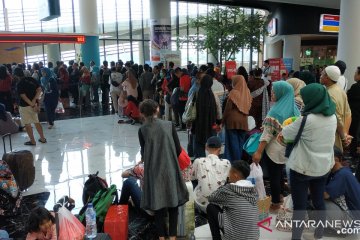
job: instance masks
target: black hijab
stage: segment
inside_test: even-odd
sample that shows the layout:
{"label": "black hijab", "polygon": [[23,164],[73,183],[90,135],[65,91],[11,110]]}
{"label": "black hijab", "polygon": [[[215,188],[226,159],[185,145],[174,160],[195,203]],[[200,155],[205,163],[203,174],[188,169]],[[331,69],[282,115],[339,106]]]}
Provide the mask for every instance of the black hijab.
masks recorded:
{"label": "black hijab", "polygon": [[200,88],[197,95],[196,100],[196,109],[195,132],[195,138],[198,143],[205,144],[209,137],[213,136],[213,131],[212,127],[216,122],[216,116],[217,110],[216,106],[215,97],[211,89],[212,85],[213,85],[213,81],[212,77],[208,75],[204,75],[202,79],[201,78]]}

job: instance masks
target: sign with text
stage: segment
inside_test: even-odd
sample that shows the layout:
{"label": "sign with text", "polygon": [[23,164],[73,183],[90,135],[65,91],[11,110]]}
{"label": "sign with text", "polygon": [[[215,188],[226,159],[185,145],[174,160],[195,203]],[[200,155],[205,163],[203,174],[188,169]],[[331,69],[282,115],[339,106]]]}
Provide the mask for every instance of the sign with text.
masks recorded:
{"label": "sign with text", "polygon": [[330,32],[337,33],[339,32],[340,20],[340,16],[338,15],[322,14],[320,17],[320,32]]}
{"label": "sign with text", "polygon": [[[281,75],[284,73],[288,74],[288,71],[284,63],[284,60],[281,58],[272,58],[274,59],[269,59],[269,64],[271,68],[271,81],[277,81],[281,79]],[[292,63],[291,64],[292,66]]]}
{"label": "sign with text", "polygon": [[236,75],[237,70],[236,65],[236,61],[226,61],[225,64],[226,71],[226,75],[229,80],[231,80],[232,76]]}

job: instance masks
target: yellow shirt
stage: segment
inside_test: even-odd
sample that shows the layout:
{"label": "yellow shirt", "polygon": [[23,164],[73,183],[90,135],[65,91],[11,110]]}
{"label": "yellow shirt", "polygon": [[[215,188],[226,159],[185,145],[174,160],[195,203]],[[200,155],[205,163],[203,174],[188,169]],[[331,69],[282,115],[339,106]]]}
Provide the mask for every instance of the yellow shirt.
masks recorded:
{"label": "yellow shirt", "polygon": [[[332,86],[327,87],[328,92],[331,98],[336,105],[336,115],[339,123],[343,126],[344,126],[345,118],[347,117],[351,117],[351,111],[348,102],[346,93],[336,84],[330,85]],[[336,132],[335,145],[335,146],[342,150],[343,150],[342,142],[341,139],[340,135]]]}

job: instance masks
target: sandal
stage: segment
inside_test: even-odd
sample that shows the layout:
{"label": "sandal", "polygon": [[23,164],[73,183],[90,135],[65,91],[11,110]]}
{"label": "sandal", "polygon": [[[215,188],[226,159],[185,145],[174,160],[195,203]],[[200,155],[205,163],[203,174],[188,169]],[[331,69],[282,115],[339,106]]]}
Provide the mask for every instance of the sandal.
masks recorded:
{"label": "sandal", "polygon": [[35,146],[36,146],[36,143],[32,143],[31,141],[28,141],[24,143],[24,145]]}
{"label": "sandal", "polygon": [[47,142],[46,138],[42,139],[37,140],[42,143],[46,143]]}

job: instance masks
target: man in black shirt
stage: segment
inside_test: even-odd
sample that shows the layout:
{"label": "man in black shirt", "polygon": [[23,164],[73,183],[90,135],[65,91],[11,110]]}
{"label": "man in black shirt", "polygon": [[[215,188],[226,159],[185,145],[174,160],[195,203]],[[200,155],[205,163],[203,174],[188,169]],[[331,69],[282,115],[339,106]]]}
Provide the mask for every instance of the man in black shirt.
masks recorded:
{"label": "man in black shirt", "polygon": [[25,142],[25,145],[30,145],[34,146],[36,143],[31,125],[34,124],[38,133],[40,136],[39,142],[46,143],[46,140],[44,136],[42,127],[38,119],[38,113],[39,105],[38,100],[42,92],[41,88],[38,82],[34,78],[30,77],[24,77],[23,72],[19,71],[22,76],[17,76],[21,79],[17,86],[18,93],[20,96],[19,110],[21,118],[21,121],[25,127],[27,133],[30,139],[30,141]]}

